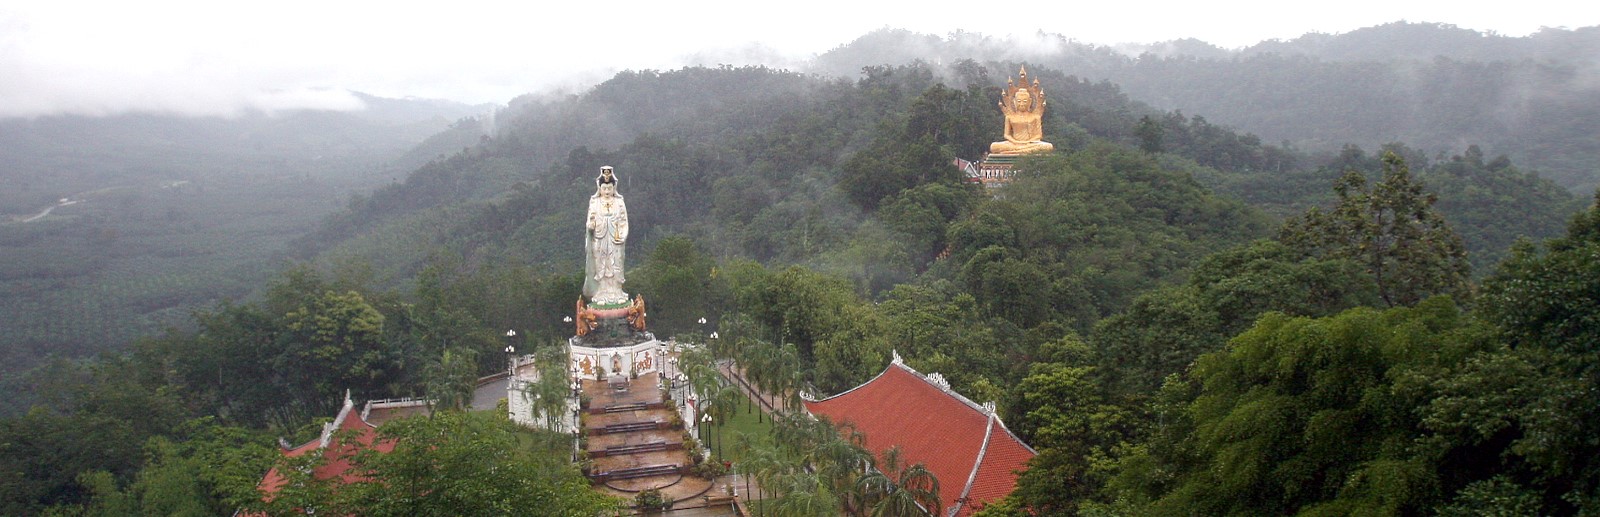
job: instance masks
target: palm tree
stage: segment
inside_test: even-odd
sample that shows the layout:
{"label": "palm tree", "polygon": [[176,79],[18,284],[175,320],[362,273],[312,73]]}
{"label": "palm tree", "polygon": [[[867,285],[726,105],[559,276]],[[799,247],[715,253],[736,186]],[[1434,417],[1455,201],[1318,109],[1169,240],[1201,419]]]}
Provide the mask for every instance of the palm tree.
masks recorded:
{"label": "palm tree", "polygon": [[939,483],[935,475],[921,464],[902,466],[898,447],[892,447],[884,452],[881,468],[872,469],[857,480],[863,503],[861,509],[869,509],[871,517],[914,517],[939,514],[943,508],[939,496]]}
{"label": "palm tree", "polygon": [[783,404],[785,411],[791,411],[798,406],[797,399],[805,374],[802,370],[797,347],[791,343],[787,343],[776,349],[774,370],[777,374],[774,381],[773,392]]}
{"label": "palm tree", "polygon": [[559,348],[553,346],[539,350],[535,355],[538,374],[537,382],[524,388],[533,396],[537,410],[544,416],[546,429],[556,430],[565,409],[569,387],[567,383],[566,356]]}
{"label": "palm tree", "polygon": [[469,349],[445,348],[438,361],[429,365],[424,374],[425,388],[434,410],[460,410],[470,405],[476,378],[474,369],[476,363],[475,354]]}
{"label": "palm tree", "polygon": [[771,510],[771,515],[778,517],[820,517],[837,515],[839,507],[838,499],[831,491],[824,479],[818,474],[797,470],[779,478],[780,495],[762,507]]}
{"label": "palm tree", "polygon": [[717,389],[711,393],[703,402],[708,413],[712,415],[713,420],[717,428],[717,437],[719,445],[717,453],[718,458],[721,459],[721,437],[723,428],[738,410],[738,401],[743,395],[739,389],[731,385],[719,383]]}
{"label": "palm tree", "polygon": [[[751,398],[751,406],[756,405],[757,399],[761,399],[761,393],[770,393],[773,386],[773,380],[778,376],[775,348],[764,342],[757,341],[745,349],[746,360],[744,370],[747,380],[752,383],[757,391],[756,396]],[[758,415],[758,422],[762,418]],[[753,408],[759,410],[762,408]]]}
{"label": "palm tree", "polygon": [[708,399],[711,389],[718,384],[716,380],[720,378],[709,353],[702,349],[691,349],[682,352],[679,358],[679,369],[687,378],[697,397],[702,400]]}
{"label": "palm tree", "polygon": [[[784,449],[776,444],[763,441],[743,433],[737,433],[735,443],[741,452],[743,471],[748,478],[754,478],[758,495],[765,495],[768,490],[777,486],[777,480],[792,468],[794,463],[784,456]],[[766,514],[757,505],[758,516]],[[752,500],[765,498],[753,496]]]}

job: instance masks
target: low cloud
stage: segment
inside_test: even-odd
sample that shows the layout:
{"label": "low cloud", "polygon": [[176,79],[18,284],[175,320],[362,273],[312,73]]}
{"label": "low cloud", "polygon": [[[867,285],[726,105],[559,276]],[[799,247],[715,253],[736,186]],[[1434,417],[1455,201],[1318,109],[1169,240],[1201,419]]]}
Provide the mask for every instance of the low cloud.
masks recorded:
{"label": "low cloud", "polygon": [[[933,35],[986,34],[1022,55],[1055,52],[1063,38],[1087,43],[1150,42],[1192,37],[1230,46],[1321,29],[1346,29],[1392,21],[1389,3],[1367,0],[1327,7],[1310,18],[1262,8],[1251,0],[1223,0],[1222,5],[1169,2],[1090,7],[1067,3],[1026,5],[1026,15],[949,0],[930,0],[913,9],[854,1],[818,0],[778,17],[753,12],[749,2],[694,0],[690,3],[544,4],[465,0],[421,9],[391,2],[290,0],[90,2],[66,0],[0,4],[0,118],[63,114],[102,115],[136,111],[211,116],[295,109],[361,109],[348,90],[388,97],[442,98],[471,103],[504,103],[523,93],[581,89],[622,69],[670,69],[690,64],[763,64],[789,68],[878,28],[892,26]],[[1563,0],[1562,9],[1541,0],[1512,14],[1492,7],[1471,9],[1439,0],[1408,8],[1408,12],[1440,13],[1440,20],[1470,28],[1514,32],[1450,17],[1488,16],[1507,27],[1564,19],[1591,25],[1599,8]],[[1240,11],[1272,18],[1242,18]]]}

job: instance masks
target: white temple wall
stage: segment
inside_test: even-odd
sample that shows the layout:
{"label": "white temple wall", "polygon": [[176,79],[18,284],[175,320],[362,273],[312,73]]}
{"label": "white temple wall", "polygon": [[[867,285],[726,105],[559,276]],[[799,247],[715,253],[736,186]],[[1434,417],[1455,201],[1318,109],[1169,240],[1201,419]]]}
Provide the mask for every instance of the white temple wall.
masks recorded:
{"label": "white temple wall", "polygon": [[[635,377],[656,373],[661,370],[661,352],[662,342],[653,338],[631,346],[598,348],[579,345],[575,337],[569,344],[570,369],[584,379],[597,380],[607,378],[626,377],[631,374]],[[605,372],[603,377],[597,377],[601,371]]]}

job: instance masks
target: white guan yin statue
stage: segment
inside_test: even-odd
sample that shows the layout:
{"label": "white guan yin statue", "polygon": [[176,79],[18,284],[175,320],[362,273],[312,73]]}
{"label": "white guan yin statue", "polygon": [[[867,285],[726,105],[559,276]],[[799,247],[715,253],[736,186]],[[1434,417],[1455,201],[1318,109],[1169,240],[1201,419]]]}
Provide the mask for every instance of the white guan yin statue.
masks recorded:
{"label": "white guan yin statue", "polygon": [[611,166],[601,168],[601,174],[596,180],[596,191],[589,200],[585,237],[585,278],[583,293],[591,305],[605,307],[629,304],[628,294],[623,291],[626,244],[629,231],[626,205],[623,196],[617,193],[617,180]]}

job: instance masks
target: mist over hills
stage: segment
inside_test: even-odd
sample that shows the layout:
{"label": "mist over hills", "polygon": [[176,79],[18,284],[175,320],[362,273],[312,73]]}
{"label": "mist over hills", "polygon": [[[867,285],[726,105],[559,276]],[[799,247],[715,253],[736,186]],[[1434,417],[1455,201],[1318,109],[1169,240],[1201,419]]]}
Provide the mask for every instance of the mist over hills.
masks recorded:
{"label": "mist over hills", "polygon": [[387,162],[466,116],[487,112],[490,108],[439,100],[389,99],[353,92],[366,108],[353,111],[294,110],[274,113],[252,112],[233,117],[202,117],[148,113],[130,113],[107,116],[71,115],[0,119],[0,155],[8,165],[0,171],[0,180],[11,186],[0,197],[0,214],[27,214],[59,199],[88,190],[153,181],[195,180],[223,175],[252,176],[294,176],[339,181],[351,178],[352,171],[367,174],[369,184],[386,171],[413,169],[416,164],[394,164],[395,169],[385,169]]}
{"label": "mist over hills", "polygon": [[963,60],[1020,62],[1051,67],[1080,78],[1117,84],[1129,97],[1157,108],[1203,116],[1210,122],[1311,151],[1334,151],[1347,143],[1369,148],[1402,141],[1431,155],[1451,155],[1475,143],[1491,154],[1503,154],[1576,192],[1588,192],[1600,183],[1600,141],[1592,137],[1600,128],[1600,28],[1547,29],[1525,37],[1506,37],[1440,24],[1398,22],[1335,35],[1310,34],[1287,41],[1266,41],[1240,50],[1226,50],[1192,39],[1137,46],[1108,47],[1079,43],[1059,34],[1012,40],[961,32],[942,37],[888,29],[874,32],[818,57],[811,66],[819,73],[850,76],[865,65],[909,63],[920,59],[938,67]]}

